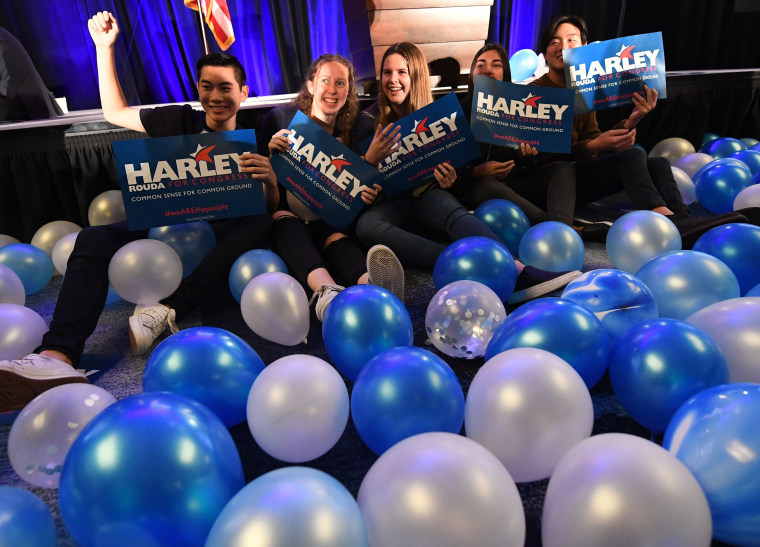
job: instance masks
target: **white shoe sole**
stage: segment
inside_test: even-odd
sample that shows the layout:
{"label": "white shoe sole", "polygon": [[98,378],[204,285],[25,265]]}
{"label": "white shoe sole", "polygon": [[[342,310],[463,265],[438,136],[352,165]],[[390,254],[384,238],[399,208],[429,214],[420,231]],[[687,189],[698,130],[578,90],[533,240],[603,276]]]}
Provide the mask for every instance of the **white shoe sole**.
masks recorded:
{"label": "white shoe sole", "polygon": [[137,316],[132,315],[129,319],[129,335],[132,352],[136,355],[141,355],[147,352],[150,348],[154,340],[150,335],[150,329],[147,335],[145,333],[145,329]]}
{"label": "white shoe sole", "polygon": [[367,267],[369,276],[369,280],[371,284],[385,288],[395,295],[403,302],[404,298],[405,282],[403,268],[395,254],[387,246],[376,246],[371,248],[367,256]]}

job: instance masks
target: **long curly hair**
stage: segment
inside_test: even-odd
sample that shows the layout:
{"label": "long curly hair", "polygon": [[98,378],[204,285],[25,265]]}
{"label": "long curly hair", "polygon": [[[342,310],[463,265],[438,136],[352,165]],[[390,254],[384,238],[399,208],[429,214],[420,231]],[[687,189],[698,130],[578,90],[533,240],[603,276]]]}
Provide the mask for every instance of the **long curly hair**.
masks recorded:
{"label": "long curly hair", "polygon": [[376,122],[380,126],[384,126],[433,102],[432,93],[430,87],[430,78],[428,65],[423,53],[416,45],[410,42],[400,42],[390,45],[382,57],[381,66],[381,78],[386,59],[393,54],[399,54],[406,62],[411,82],[411,88],[403,105],[404,112],[400,116],[395,113],[391,107],[382,88],[378,96],[379,113]]}

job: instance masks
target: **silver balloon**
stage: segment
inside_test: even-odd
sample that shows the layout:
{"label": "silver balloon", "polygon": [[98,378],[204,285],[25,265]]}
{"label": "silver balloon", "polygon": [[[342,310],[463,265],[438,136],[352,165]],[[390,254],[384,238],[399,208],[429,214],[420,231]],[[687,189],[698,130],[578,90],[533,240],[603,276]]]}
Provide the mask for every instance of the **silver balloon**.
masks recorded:
{"label": "silver balloon", "polygon": [[582,441],[570,450],[558,464],[548,484],[542,515],[542,542],[545,547],[594,546],[622,547],[648,545],[680,545],[694,547],[711,545],[712,521],[707,500],[698,482],[684,464],[663,448],[643,438],[621,433],[609,433],[594,436]]}
{"label": "silver balloon", "polygon": [[84,427],[98,414],[117,399],[100,387],[83,383],[73,383],[58,386],[44,392],[27,404],[14,422],[8,438],[8,455],[14,471],[23,479],[32,485],[47,488],[58,488],[62,466],[69,449]]}
{"label": "silver balloon", "polygon": [[733,204],[733,209],[735,210],[752,207],[760,207],[760,184],[754,184],[747,187],[740,192],[736,197]]}
{"label": "silver balloon", "polygon": [[105,225],[126,220],[126,214],[121,190],[108,190],[95,197],[90,204],[88,210],[88,219],[90,226]]}
{"label": "silver balloon", "polygon": [[74,232],[66,235],[60,238],[53,248],[51,257],[56,270],[63,275],[66,272],[68,260],[73,250],[78,234],[78,232]]}
{"label": "silver balloon", "polygon": [[525,539],[525,515],[519,493],[512,478],[499,460],[484,447],[465,437],[449,433],[431,432],[407,438],[394,445],[379,457],[363,478],[357,497],[367,530],[370,545],[377,547],[396,547],[404,545],[434,545],[438,547],[471,545],[481,547],[497,546],[502,547],[523,546]]}
{"label": "silver balloon", "polygon": [[725,357],[728,364],[731,383],[744,382],[760,383],[760,326],[760,297],[742,297],[714,303],[695,312],[684,320],[699,328],[714,340]]}
{"label": "silver balloon", "polygon": [[711,155],[699,152],[687,154],[672,164],[686,173],[691,178],[704,166],[715,160]]}
{"label": "silver balloon", "polygon": [[61,220],[48,223],[39,228],[35,233],[31,241],[32,245],[42,250],[52,258],[52,252],[55,245],[63,236],[81,231],[81,227],[75,223]]}
{"label": "silver balloon", "polygon": [[672,166],[671,169],[679,191],[683,200],[684,204],[688,205],[696,201],[696,196],[695,185],[690,176],[685,172],[676,166]]}
{"label": "silver balloon", "polygon": [[4,303],[9,304],[14,304],[22,306],[25,304],[25,290],[23,284],[17,274],[10,268],[4,264],[0,264],[0,304]]}
{"label": "silver balloon", "polygon": [[670,138],[666,138],[655,145],[649,152],[649,157],[664,157],[672,164],[684,156],[695,152],[694,146],[686,139],[675,137]]}
{"label": "silver balloon", "polygon": [[116,293],[125,300],[137,304],[154,304],[167,297],[175,291],[181,283],[183,271],[181,261],[176,252],[168,245],[160,241],[149,239],[142,239],[128,243],[116,252],[109,264],[108,274],[111,285]]}
{"label": "silver balloon", "polygon": [[476,281],[460,280],[446,285],[437,292],[428,305],[425,320],[426,331],[429,339],[436,348],[449,356],[470,359],[481,357],[485,354],[485,350],[495,331],[507,316],[502,301],[494,291],[485,285]]}
{"label": "silver balloon", "polygon": [[286,462],[297,463],[309,461],[323,455],[336,444],[344,432],[349,417],[349,396],[345,383],[336,369],[322,359],[308,355],[290,355],[272,362],[258,375],[251,388],[247,402],[247,423],[254,439],[263,450],[273,457]]}
{"label": "silver balloon", "polygon": [[9,303],[2,303],[0,307],[0,360],[16,359],[29,354],[41,343],[44,333],[48,331],[48,327],[44,319],[35,311],[20,305]]}
{"label": "silver balloon", "polygon": [[20,243],[21,242],[17,239],[11,236],[4,234],[0,234],[0,247],[7,245],[18,243]]}
{"label": "silver balloon", "polygon": [[310,321],[308,301],[303,287],[290,275],[280,272],[269,272],[257,276],[248,283],[241,296],[241,312],[246,323],[253,332],[265,339],[288,346],[294,346],[304,341],[308,333]]}
{"label": "silver balloon", "polygon": [[581,376],[563,359],[545,350],[534,348],[514,348],[498,354],[486,362],[477,372],[468,391],[465,409],[465,428],[467,436],[491,451],[504,465],[516,482],[529,482],[547,478],[567,451],[579,442],[590,436],[593,427],[594,413],[590,394]]}
{"label": "silver balloon", "polygon": [[614,222],[609,231],[606,241],[606,249],[610,259],[616,268],[635,275],[638,270],[648,261],[666,252],[680,250],[682,245],[680,234],[675,225],[663,215],[650,211],[639,210],[625,214]]}

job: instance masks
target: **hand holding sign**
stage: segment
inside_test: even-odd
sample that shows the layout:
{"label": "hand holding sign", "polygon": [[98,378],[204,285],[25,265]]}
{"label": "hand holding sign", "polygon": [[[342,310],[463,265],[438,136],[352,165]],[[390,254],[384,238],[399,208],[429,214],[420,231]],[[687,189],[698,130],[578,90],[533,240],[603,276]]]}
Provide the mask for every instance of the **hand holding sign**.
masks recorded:
{"label": "hand holding sign", "polygon": [[659,95],[656,89],[651,89],[646,85],[643,86],[643,95],[640,93],[634,93],[632,100],[634,104],[634,109],[626,121],[625,126],[626,129],[631,129],[635,128],[639,121],[656,107],[658,95]]}
{"label": "hand holding sign", "polygon": [[401,138],[400,132],[402,127],[390,123],[385,127],[377,127],[372,141],[367,151],[364,156],[365,161],[373,165],[377,165],[381,161],[389,156],[397,146]]}
{"label": "hand holding sign", "polygon": [[270,154],[270,158],[277,152],[287,153],[291,147],[291,143],[287,138],[291,131],[287,129],[282,129],[273,135],[268,144]]}
{"label": "hand holding sign", "polygon": [[433,173],[436,180],[441,188],[446,189],[450,188],[455,182],[457,177],[456,170],[448,162],[444,162],[435,167]]}

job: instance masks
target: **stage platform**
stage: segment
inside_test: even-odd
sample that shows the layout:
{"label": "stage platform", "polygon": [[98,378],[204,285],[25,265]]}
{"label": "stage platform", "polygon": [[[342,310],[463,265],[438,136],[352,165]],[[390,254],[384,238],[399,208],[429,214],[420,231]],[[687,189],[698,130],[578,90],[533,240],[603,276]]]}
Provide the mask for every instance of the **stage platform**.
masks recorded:
{"label": "stage platform", "polygon": [[[24,242],[29,242],[37,229],[45,223],[57,220],[68,220],[83,226],[87,226],[87,209],[93,198],[103,191],[120,188],[116,178],[111,141],[144,138],[144,134],[119,128],[106,122],[98,109],[71,112],[63,116],[48,120],[0,124],[0,233],[10,235]],[[638,129],[637,142],[648,149],[664,138],[679,137],[689,140],[698,149],[705,131],[723,136],[760,138],[760,69],[667,72],[668,97],[660,102],[655,111],[644,119]],[[258,130],[267,112],[277,105],[288,103],[294,95],[284,95],[248,98],[244,103],[238,116],[241,126]],[[627,114],[624,108],[598,112],[598,118],[602,129],[609,128]],[[465,91],[461,86],[434,88],[435,95]],[[363,96],[359,98],[365,107],[374,99],[370,96]],[[199,102],[190,102],[195,108],[200,108]]]}

